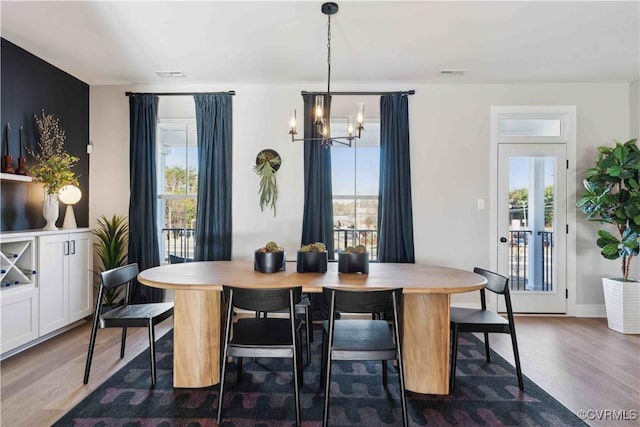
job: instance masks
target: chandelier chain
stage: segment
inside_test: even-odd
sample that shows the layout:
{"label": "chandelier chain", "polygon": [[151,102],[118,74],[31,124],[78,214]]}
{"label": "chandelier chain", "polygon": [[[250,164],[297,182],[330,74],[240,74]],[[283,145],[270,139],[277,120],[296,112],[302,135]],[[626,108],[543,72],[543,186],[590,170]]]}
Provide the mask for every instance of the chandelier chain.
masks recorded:
{"label": "chandelier chain", "polygon": [[[330,92],[331,67],[331,15],[328,15],[327,36],[327,61],[328,71],[327,92],[327,96],[329,96]],[[328,103],[328,98],[327,101]]]}

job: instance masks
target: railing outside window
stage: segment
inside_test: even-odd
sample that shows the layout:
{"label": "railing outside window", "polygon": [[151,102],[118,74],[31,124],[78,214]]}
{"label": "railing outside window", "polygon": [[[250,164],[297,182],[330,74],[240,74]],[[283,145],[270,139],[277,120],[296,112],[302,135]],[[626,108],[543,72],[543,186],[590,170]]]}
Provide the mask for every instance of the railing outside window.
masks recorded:
{"label": "railing outside window", "polygon": [[[530,260],[529,241],[534,237],[531,230],[511,230],[509,242],[510,246],[509,257],[509,269],[510,289],[518,291],[534,290],[535,291],[549,291],[553,290],[553,232],[545,231],[538,231],[535,237],[540,239],[542,247],[541,256],[539,260]],[[529,265],[532,262],[541,264],[541,279],[535,283],[529,284],[530,277],[528,277]]]}
{"label": "railing outside window", "polygon": [[176,257],[193,259],[195,250],[195,229],[173,228],[163,228],[162,232],[164,236],[163,255],[164,262],[169,262],[169,255],[178,256]]}
{"label": "railing outside window", "polygon": [[369,259],[373,261],[377,259],[377,234],[378,230],[372,229],[336,228],[334,231],[334,249],[336,253],[343,250],[349,246],[364,245],[369,253]]}

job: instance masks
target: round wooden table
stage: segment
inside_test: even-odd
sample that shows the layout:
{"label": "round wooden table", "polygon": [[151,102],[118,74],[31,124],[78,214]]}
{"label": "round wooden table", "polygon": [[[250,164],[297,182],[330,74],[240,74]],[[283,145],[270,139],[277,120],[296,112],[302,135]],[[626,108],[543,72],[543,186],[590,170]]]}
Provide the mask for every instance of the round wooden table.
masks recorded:
{"label": "round wooden table", "polygon": [[484,287],[487,279],[475,273],[451,268],[413,264],[370,263],[368,275],[337,273],[337,263],[329,263],[327,273],[297,273],[295,262],[288,262],[286,271],[268,274],[253,271],[253,260],[238,261],[194,262],[159,266],[141,272],[137,280],[148,286],[174,290],[174,387],[205,387],[219,383],[220,349],[223,313],[221,294],[223,285],[246,287],[269,287],[302,286],[304,292],[319,293],[324,286],[356,289],[403,288],[402,320],[403,351],[406,388],[415,392],[429,394],[449,394],[450,294],[474,291]]}

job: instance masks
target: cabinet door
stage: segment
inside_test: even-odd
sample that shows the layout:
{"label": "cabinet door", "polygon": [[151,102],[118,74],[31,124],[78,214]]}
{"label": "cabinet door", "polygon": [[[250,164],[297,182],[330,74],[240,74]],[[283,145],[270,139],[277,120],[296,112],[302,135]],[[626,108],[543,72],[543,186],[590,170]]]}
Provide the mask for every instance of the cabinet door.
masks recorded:
{"label": "cabinet door", "polygon": [[68,234],[56,234],[39,237],[38,249],[39,253],[38,258],[38,279],[40,307],[39,316],[40,336],[44,335],[68,324],[69,302],[68,271],[68,256],[69,251]]}
{"label": "cabinet door", "polygon": [[69,323],[83,318],[92,313],[92,291],[93,285],[92,274],[92,259],[91,255],[92,245],[92,234],[89,232],[70,233],[69,236],[70,253],[68,257],[69,265]]}
{"label": "cabinet door", "polygon": [[0,295],[1,337],[1,344],[0,353],[4,353],[30,341],[38,338],[38,293],[34,285],[25,285],[27,286],[4,291]]}

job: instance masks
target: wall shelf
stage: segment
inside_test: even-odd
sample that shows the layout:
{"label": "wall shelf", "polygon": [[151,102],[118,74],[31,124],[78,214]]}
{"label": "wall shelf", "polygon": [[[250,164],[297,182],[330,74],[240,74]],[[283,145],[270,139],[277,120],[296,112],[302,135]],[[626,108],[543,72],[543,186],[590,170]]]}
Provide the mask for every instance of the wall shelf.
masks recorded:
{"label": "wall shelf", "polygon": [[27,182],[33,182],[33,177],[29,176],[12,174],[2,173],[0,173],[0,180],[5,181]]}

